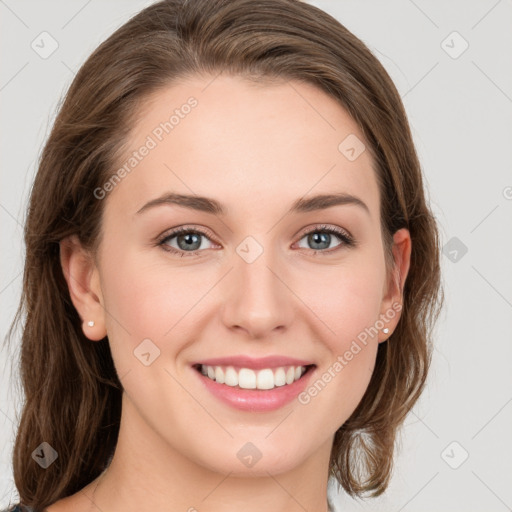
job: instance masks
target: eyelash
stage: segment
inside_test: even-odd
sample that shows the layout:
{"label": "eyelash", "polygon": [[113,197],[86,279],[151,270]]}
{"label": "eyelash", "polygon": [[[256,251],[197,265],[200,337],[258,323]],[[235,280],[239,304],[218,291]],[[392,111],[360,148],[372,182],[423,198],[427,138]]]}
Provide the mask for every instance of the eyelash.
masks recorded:
{"label": "eyelash", "polygon": [[[192,228],[184,226],[177,228],[166,234],[157,241],[157,245],[162,247],[162,249],[168,252],[179,255],[181,257],[198,256],[198,253],[203,251],[199,249],[194,251],[181,251],[167,245],[165,243],[181,234],[199,234],[204,236],[211,241],[211,234],[204,230],[199,228]],[[353,247],[356,245],[356,241],[342,229],[332,226],[320,225],[302,234],[299,240],[310,234],[319,232],[322,233],[334,234],[340,239],[342,243],[334,248],[322,250],[307,249],[315,255],[322,253],[331,254],[344,247]]]}

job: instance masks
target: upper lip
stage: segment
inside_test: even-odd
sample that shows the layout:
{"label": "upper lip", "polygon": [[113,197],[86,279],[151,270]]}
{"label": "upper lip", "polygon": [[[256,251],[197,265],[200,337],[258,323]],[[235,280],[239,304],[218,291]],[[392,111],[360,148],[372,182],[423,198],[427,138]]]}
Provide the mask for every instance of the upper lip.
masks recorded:
{"label": "upper lip", "polygon": [[235,356],[222,357],[203,360],[193,363],[193,365],[219,366],[233,366],[252,369],[274,368],[286,366],[307,366],[315,364],[310,361],[287,357],[288,356],[269,356],[261,358],[254,358],[244,355]]}

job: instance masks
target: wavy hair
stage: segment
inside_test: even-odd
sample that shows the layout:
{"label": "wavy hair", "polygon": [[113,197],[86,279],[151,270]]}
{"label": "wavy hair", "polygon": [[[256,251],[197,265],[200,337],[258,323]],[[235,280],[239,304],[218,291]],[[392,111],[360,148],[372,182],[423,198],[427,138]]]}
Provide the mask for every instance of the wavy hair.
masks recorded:
{"label": "wavy hair", "polygon": [[[432,355],[432,332],[444,300],[441,286],[439,233],[434,217],[426,201],[422,173],[402,101],[388,73],[363,42],[327,13],[300,0],[163,0],[148,6],[119,28],[94,51],[79,70],[60,105],[53,127],[38,161],[38,169],[31,192],[24,233],[26,255],[21,299],[7,338],[22,323],[19,370],[25,397],[13,452],[14,479],[22,503],[39,510],[82,489],[107,467],[116,446],[120,423],[122,387],[115,370],[108,342],[92,343],[83,335],[80,318],[72,303],[59,259],[59,242],[75,233],[84,247],[94,252],[98,246],[104,201],[98,201],[92,192],[111,177],[128,135],[137,120],[137,112],[151,94],[189,76],[224,73],[256,80],[297,80],[314,85],[341,104],[358,124],[371,151],[380,193],[380,219],[388,270],[392,268],[392,235],[400,228],[408,228],[413,242],[409,272],[402,292],[403,306],[400,321],[388,341],[379,344],[375,369],[365,394],[352,415],[335,434],[328,474],[334,477],[349,495],[360,498],[364,492],[376,497],[386,490],[392,472],[394,447],[399,427],[423,391]],[[30,455],[44,440],[58,452],[58,459],[44,471]]]}

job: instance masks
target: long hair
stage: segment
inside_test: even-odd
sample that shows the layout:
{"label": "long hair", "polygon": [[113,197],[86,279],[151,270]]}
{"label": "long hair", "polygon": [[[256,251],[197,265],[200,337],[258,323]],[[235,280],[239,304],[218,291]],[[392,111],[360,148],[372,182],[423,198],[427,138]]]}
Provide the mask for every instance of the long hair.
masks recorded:
{"label": "long hair", "polygon": [[[403,292],[403,308],[397,328],[386,342],[379,344],[375,369],[368,387],[356,410],[335,434],[328,471],[351,496],[378,495],[385,491],[391,476],[396,432],[424,389],[432,352],[432,332],[443,302],[440,269],[440,247],[436,221],[426,202],[422,174],[402,101],[389,75],[363,42],[327,13],[300,0],[162,0],[144,9],[108,37],[83,64],[67,92],[40,157],[28,209],[24,234],[26,253],[21,301],[9,333],[21,322],[20,374],[25,397],[13,453],[14,480],[23,504],[41,509],[82,489],[106,468],[115,450],[120,425],[122,388],[113,363],[108,342],[91,343],[82,332],[80,318],[72,303],[59,259],[59,241],[75,233],[84,247],[94,252],[98,246],[104,201],[98,201],[93,192],[110,178],[140,106],[149,95],[188,76],[224,73],[259,80],[297,80],[312,84],[336,100],[360,126],[374,161],[381,200],[380,219],[388,268],[393,265],[391,248],[393,232],[407,227],[412,239],[411,263]],[[43,441],[59,453],[56,461],[44,470],[31,455]]]}

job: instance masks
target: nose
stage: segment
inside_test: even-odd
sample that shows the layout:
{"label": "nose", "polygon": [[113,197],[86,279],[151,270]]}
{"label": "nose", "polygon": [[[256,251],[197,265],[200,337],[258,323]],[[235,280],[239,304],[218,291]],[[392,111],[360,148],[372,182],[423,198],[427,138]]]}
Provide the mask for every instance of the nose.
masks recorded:
{"label": "nose", "polygon": [[222,316],[222,320],[227,329],[244,331],[250,339],[262,339],[269,338],[276,330],[284,330],[290,325],[293,314],[293,302],[294,296],[286,282],[286,274],[271,256],[270,251],[265,250],[255,261],[249,263],[237,255],[234,256],[234,267],[224,281],[225,299]]}

